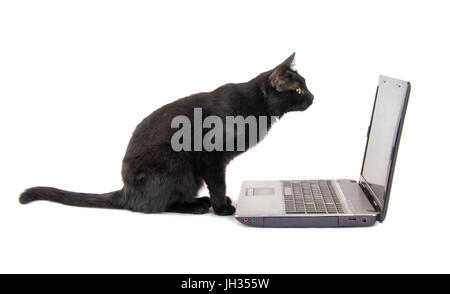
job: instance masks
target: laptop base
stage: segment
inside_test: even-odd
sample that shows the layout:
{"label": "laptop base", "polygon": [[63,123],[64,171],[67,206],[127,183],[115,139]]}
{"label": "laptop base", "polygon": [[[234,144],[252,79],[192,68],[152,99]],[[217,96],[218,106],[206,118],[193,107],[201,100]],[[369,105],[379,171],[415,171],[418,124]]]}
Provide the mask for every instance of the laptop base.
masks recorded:
{"label": "laptop base", "polygon": [[373,225],[376,221],[376,216],[367,215],[329,216],[331,215],[323,216],[314,215],[312,216],[305,216],[259,216],[253,217],[249,216],[245,217],[241,216],[236,217],[237,220],[243,224],[255,227],[364,227]]}
{"label": "laptop base", "polygon": [[[235,217],[240,223],[254,227],[364,227],[373,225],[377,220],[378,213],[356,181],[349,179],[340,179],[336,180],[302,180],[254,181],[244,181],[242,184]],[[314,209],[310,209],[311,204]]]}

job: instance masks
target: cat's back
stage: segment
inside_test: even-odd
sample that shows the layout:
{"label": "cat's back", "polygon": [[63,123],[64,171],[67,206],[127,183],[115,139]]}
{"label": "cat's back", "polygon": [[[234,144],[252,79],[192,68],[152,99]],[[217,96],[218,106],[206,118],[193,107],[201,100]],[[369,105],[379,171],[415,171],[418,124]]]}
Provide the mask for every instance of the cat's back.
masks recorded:
{"label": "cat's back", "polygon": [[179,126],[172,127],[172,122],[175,117],[182,116],[188,119],[192,125],[194,121],[194,114],[201,112],[203,120],[206,116],[214,115],[223,118],[228,115],[238,115],[242,107],[243,101],[248,99],[252,94],[251,89],[247,83],[228,83],[210,92],[201,92],[176,100],[161,107],[156,110],[144,119],[136,128],[130,141],[130,145],[140,145],[139,149],[142,149],[149,145],[157,145],[170,144],[171,137],[177,131]]}
{"label": "cat's back", "polygon": [[144,128],[147,124],[152,126],[152,130],[157,130],[158,126],[170,128],[172,119],[177,116],[184,116],[193,119],[195,109],[201,109],[203,115],[219,115],[233,112],[233,109],[239,106],[237,102],[245,96],[245,90],[244,83],[240,84],[230,83],[217,88],[210,92],[202,92],[178,99],[159,108],[152,113],[141,123]]}

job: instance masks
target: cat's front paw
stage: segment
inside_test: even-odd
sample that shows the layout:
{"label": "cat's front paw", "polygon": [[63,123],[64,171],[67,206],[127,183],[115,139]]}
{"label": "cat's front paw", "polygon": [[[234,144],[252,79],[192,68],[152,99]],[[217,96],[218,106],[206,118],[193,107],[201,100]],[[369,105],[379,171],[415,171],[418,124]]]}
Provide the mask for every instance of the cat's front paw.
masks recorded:
{"label": "cat's front paw", "polygon": [[233,204],[232,203],[232,201],[230,197],[226,196],[226,203],[229,205]]}
{"label": "cat's front paw", "polygon": [[230,215],[234,214],[235,210],[236,210],[234,206],[228,203],[220,206],[213,206],[214,212],[218,215],[224,216],[226,215]]}

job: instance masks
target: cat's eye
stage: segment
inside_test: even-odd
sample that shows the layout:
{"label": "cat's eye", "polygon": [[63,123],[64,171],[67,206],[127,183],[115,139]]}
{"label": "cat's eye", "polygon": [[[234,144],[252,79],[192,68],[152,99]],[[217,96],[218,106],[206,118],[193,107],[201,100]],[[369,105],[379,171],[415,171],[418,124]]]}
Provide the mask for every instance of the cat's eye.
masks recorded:
{"label": "cat's eye", "polygon": [[297,88],[296,91],[298,94],[302,94],[302,92],[301,88]]}

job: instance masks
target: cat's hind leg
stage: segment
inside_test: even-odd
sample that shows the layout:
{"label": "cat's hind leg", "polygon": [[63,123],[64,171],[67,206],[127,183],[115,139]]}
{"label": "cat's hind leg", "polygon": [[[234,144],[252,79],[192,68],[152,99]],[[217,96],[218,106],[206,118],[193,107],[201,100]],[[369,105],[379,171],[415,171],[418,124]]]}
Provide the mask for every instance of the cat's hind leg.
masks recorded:
{"label": "cat's hind leg", "polygon": [[209,206],[207,207],[211,207],[211,201],[210,197],[206,196],[203,197],[195,198],[197,200],[205,203]]}
{"label": "cat's hind leg", "polygon": [[188,213],[197,214],[201,214],[208,213],[210,208],[211,204],[209,197],[203,197],[199,198],[194,198],[190,201],[186,201],[182,202],[181,201],[173,202],[166,211],[169,212]]}

